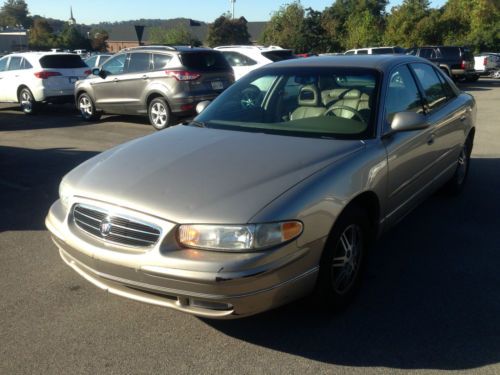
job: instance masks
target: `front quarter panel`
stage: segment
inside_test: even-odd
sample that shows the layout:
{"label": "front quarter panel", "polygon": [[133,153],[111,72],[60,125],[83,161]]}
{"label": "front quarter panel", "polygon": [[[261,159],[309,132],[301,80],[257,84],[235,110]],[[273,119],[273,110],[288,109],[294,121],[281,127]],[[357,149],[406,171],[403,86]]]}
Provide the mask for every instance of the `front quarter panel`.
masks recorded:
{"label": "front quarter panel", "polygon": [[313,266],[319,262],[323,245],[338,217],[350,202],[364,192],[373,192],[379,198],[380,212],[384,212],[387,175],[387,164],[385,148],[379,140],[371,140],[366,142],[364,147],[327,167],[292,188],[261,210],[252,218],[251,222],[265,222],[295,219],[300,220],[304,225],[303,234],[296,240],[299,248],[308,247],[315,250],[311,260]]}

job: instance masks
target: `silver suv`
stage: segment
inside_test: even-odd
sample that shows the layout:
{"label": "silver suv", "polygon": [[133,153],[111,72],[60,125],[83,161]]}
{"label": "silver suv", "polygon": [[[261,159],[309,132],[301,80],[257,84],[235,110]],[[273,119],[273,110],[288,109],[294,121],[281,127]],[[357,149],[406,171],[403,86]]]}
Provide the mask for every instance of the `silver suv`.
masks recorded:
{"label": "silver suv", "polygon": [[207,100],[212,100],[234,82],[234,75],[232,69],[220,52],[204,48],[161,46],[143,46],[124,50],[106,61],[101,68],[94,69],[88,79],[78,81],[75,87],[76,104],[84,120],[89,121],[96,121],[103,112],[115,114],[148,115],[151,124],[159,131],[172,124],[175,117],[182,117],[194,114],[197,103]]}

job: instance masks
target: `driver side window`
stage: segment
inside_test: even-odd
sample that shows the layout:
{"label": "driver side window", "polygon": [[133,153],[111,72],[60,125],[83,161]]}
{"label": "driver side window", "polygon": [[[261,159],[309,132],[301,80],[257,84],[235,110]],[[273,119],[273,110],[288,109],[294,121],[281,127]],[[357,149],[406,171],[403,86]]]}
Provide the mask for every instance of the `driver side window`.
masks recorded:
{"label": "driver side window", "polygon": [[114,57],[109,60],[102,66],[102,70],[106,72],[107,75],[118,75],[123,73],[124,71],[127,54],[121,54]]}
{"label": "driver side window", "polygon": [[386,130],[389,128],[393,118],[396,113],[406,111],[421,112],[423,111],[422,100],[414,79],[407,66],[403,65],[393,70],[390,76],[389,85],[387,91],[385,103],[385,108]]}

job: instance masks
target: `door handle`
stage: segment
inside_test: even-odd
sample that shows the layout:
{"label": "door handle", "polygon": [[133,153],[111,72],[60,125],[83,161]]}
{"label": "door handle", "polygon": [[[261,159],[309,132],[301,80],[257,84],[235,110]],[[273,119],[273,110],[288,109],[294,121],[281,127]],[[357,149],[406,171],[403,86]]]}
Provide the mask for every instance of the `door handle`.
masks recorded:
{"label": "door handle", "polygon": [[112,82],[117,83],[119,81],[118,78],[116,78],[112,80],[114,81]]}
{"label": "door handle", "polygon": [[466,120],[467,117],[464,115],[463,114],[460,118],[460,122],[461,120],[462,122]]}
{"label": "door handle", "polygon": [[435,134],[431,134],[428,138],[427,140],[427,144],[430,145],[432,145],[434,143],[435,139]]}
{"label": "door handle", "polygon": [[142,78],[143,80],[147,80],[149,77],[147,75],[143,75]]}

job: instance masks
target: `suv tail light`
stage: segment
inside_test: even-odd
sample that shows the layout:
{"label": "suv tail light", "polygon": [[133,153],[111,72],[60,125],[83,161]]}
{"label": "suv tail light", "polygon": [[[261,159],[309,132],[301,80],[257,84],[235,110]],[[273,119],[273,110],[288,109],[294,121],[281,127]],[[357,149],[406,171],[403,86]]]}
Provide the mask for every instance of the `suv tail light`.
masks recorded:
{"label": "suv tail light", "polygon": [[468,61],[464,60],[462,60],[461,63],[461,69],[469,69],[470,67],[470,63]]}
{"label": "suv tail light", "polygon": [[41,71],[39,72],[35,72],[34,75],[38,78],[43,79],[47,79],[50,77],[57,76],[61,76],[61,73],[52,71]]}
{"label": "suv tail light", "polygon": [[166,70],[165,72],[167,76],[172,77],[178,80],[179,81],[190,81],[198,79],[201,75],[199,73],[191,72],[183,70]]}
{"label": "suv tail light", "polygon": [[93,72],[90,70],[85,70],[84,73],[84,75],[88,76],[89,75]]}
{"label": "suv tail light", "polygon": [[483,64],[484,66],[488,66],[487,65],[488,58],[486,57],[484,57]]}

